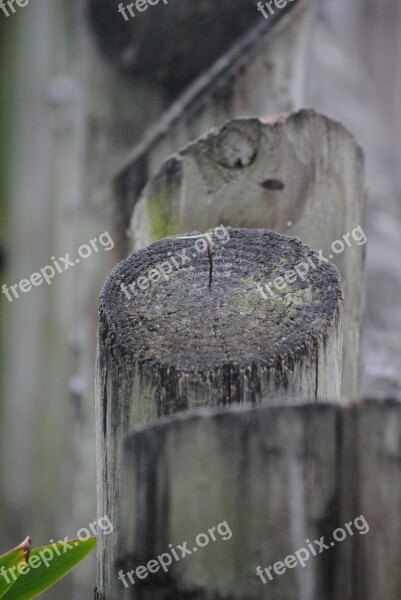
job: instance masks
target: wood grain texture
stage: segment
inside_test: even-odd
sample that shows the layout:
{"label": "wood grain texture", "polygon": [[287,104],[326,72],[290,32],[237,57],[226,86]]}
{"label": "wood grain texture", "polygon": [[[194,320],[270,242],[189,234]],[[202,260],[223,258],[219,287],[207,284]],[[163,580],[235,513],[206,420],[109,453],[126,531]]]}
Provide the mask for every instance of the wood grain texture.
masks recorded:
{"label": "wood grain texture", "polygon": [[[120,495],[123,439],[132,427],[175,412],[205,406],[217,406],[247,402],[279,405],[322,400],[338,402],[340,393],[342,313],[339,277],[335,267],[326,261],[319,264],[318,255],[298,240],[269,231],[229,229],[229,240],[218,245],[216,230],[209,230],[210,238],[215,241],[212,284],[209,288],[209,258],[206,252],[193,255],[194,240],[173,237],[161,240],[125,259],[112,272],[101,294],[97,383],[98,485],[98,512],[110,516],[117,533],[113,536],[100,536],[98,591],[110,599],[116,539],[120,547],[125,527],[120,518]],[[257,287],[261,281],[279,276],[309,259],[317,265],[304,279],[300,278],[273,296],[263,297]],[[176,256],[181,256],[184,249],[191,260],[157,282],[135,292],[129,286]],[[129,299],[120,284],[132,294]]]}

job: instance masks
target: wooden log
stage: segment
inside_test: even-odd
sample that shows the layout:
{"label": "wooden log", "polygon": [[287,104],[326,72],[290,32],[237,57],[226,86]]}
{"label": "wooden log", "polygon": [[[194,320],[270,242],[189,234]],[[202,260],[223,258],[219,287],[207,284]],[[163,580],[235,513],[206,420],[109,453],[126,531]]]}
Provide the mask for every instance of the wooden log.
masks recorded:
{"label": "wooden log", "polygon": [[[216,406],[242,402],[273,404],[294,404],[304,401],[339,401],[341,361],[341,289],[337,270],[298,240],[269,231],[219,228],[207,232],[213,247],[212,254],[204,236],[194,239],[166,238],[130,256],[114,269],[101,294],[99,332],[97,408],[98,512],[110,516],[118,535],[99,537],[98,592],[101,598],[112,598],[113,570],[116,540],[121,544],[124,526],[120,518],[120,493],[123,439],[132,427],[171,413],[201,406]],[[263,285],[274,279],[273,296]],[[304,277],[297,276],[304,271],[309,271]]]}
{"label": "wooden log", "polygon": [[[372,600],[380,598],[398,600],[401,592],[400,568],[401,564],[401,463],[400,458],[401,402],[388,400],[364,402],[344,407],[322,404],[294,407],[245,407],[238,410],[199,410],[195,414],[175,417],[166,422],[138,428],[127,440],[125,451],[124,486],[121,501],[125,506],[123,517],[126,534],[115,576],[119,589],[118,597],[146,600],[181,598],[201,600]],[[186,540],[190,554],[183,556],[179,548]],[[146,567],[152,559],[159,567],[151,572]],[[157,560],[164,554],[165,571]],[[178,554],[178,561],[172,553],[173,547]],[[136,572],[141,564],[146,569]]]}
{"label": "wooden log", "polygon": [[364,305],[364,236],[355,241],[350,233],[364,225],[365,188],[363,154],[351,134],[340,124],[310,110],[303,110],[287,117],[266,119],[240,119],[229,122],[187,146],[164,162],[157,173],[149,181],[134,208],[130,232],[133,249],[137,249],[161,237],[196,228],[205,230],[222,222],[235,227],[263,227],[296,236],[316,250],[322,249],[324,256],[333,260],[341,274],[345,300],[344,305],[343,394],[354,395],[358,392],[361,372],[361,329]]}

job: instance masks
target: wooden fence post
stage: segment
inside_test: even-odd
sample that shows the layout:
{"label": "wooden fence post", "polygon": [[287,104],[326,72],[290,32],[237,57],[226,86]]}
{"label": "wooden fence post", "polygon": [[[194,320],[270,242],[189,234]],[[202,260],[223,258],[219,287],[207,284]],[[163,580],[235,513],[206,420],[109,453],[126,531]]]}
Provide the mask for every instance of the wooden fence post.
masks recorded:
{"label": "wooden fence post", "polygon": [[344,293],[344,333],[342,394],[350,396],[358,394],[361,371],[361,330],[364,307],[364,290],[365,238],[363,234],[365,205],[364,160],[362,152],[351,134],[339,123],[310,110],[303,110],[287,116],[265,119],[237,119],[209,132],[166,160],[145,187],[133,211],[130,230],[132,249],[138,249],[161,237],[196,228],[206,229],[223,223],[235,227],[261,227],[296,236],[334,262],[340,271]]}
{"label": "wooden fence post", "polygon": [[101,294],[97,382],[98,488],[98,511],[112,520],[115,531],[114,536],[99,536],[98,570],[98,599],[109,600],[120,597],[114,572],[117,549],[123,544],[125,523],[121,521],[121,485],[123,444],[125,436],[133,427],[171,413],[201,406],[216,406],[247,402],[277,405],[324,400],[338,402],[340,398],[342,325],[341,291],[338,270],[298,240],[270,231],[217,227],[202,235],[171,237],[157,242],[122,261],[112,272]]}
{"label": "wooden fence post", "polygon": [[[130,500],[135,499],[123,516],[129,542],[117,566],[125,573],[168,551],[170,542],[174,547],[186,541],[194,556],[187,556],[172,564],[167,573],[159,572],[142,581],[134,574],[135,585],[130,584],[126,594],[142,600],[176,598],[248,600],[316,600],[324,597],[325,571],[331,558],[328,554],[305,569],[295,568],[280,576],[272,572],[272,582],[263,570],[266,583],[256,573],[257,567],[266,568],[305,546],[305,539],[318,539],[336,528],[334,507],[338,502],[336,486],[333,470],[335,465],[336,413],[335,406],[311,404],[305,407],[246,408],[227,412],[207,410],[173,419],[161,424],[140,428],[127,439],[124,479],[125,485],[122,500],[127,508]],[[232,533],[232,538],[224,540],[215,529],[216,541],[194,552],[196,537],[225,522]],[[124,586],[116,574],[118,589],[123,592]]]}

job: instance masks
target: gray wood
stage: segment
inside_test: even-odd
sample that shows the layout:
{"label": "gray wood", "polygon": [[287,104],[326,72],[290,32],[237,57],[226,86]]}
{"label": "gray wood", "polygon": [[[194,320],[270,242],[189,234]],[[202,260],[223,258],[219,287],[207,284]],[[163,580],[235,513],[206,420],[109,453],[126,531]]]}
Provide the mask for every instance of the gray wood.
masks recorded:
{"label": "gray wood", "polygon": [[[134,208],[130,231],[132,248],[137,249],[158,238],[194,228],[205,229],[222,223],[237,227],[263,227],[296,236],[316,250],[323,249],[323,255],[333,260],[341,273],[344,298],[343,394],[354,395],[358,393],[361,370],[361,329],[364,306],[364,247],[350,237],[351,232],[364,225],[365,190],[363,154],[351,134],[339,123],[309,110],[303,110],[285,117],[262,119],[237,119],[209,132],[164,161],[159,170],[148,182]],[[336,255],[330,245],[338,240],[345,248]],[[343,236],[348,234],[349,242],[345,242]]]}
{"label": "gray wood", "polygon": [[[170,550],[168,544],[175,546],[186,541],[192,551],[197,536],[226,521],[232,533],[231,539],[223,540],[215,530],[216,542],[209,536],[209,544],[191,555],[173,562],[166,572],[151,573],[142,581],[134,574],[135,584],[127,590],[119,579],[119,598],[139,598],[143,600],[169,600],[173,598],[251,600],[398,600],[401,592],[400,570],[401,564],[401,464],[400,457],[401,401],[362,401],[343,407],[324,404],[295,407],[242,408],[235,410],[199,410],[195,414],[177,416],[163,423],[140,427],[128,438],[125,448],[124,486],[121,502],[124,506],[125,546],[121,544],[118,568],[126,573]],[[284,559],[302,548],[308,550],[310,556],[303,569],[299,564],[279,575],[270,570],[271,581],[264,571],[265,585],[256,574],[256,566],[264,568]],[[320,553],[316,542],[322,535],[327,548]],[[312,542],[318,556],[312,556],[307,540]],[[352,535],[347,532],[346,523],[350,524]]]}
{"label": "gray wood", "polygon": [[[122,499],[130,509],[123,513],[130,541],[126,549],[128,560],[122,555],[118,565],[126,572],[166,551],[169,543],[176,545],[188,540],[188,547],[192,550],[197,535],[222,522],[227,522],[232,532],[231,540],[222,540],[220,536],[206,547],[174,564],[167,574],[149,575],[142,586],[139,578],[133,589],[135,598],[146,600],[181,598],[247,600],[312,600],[323,598],[325,571],[329,557],[307,566],[292,569],[264,584],[256,574],[256,566],[266,567],[304,547],[306,538],[315,539],[334,529],[336,522],[332,508],[336,501],[336,483],[332,473],[335,467],[336,411],[333,406],[312,405],[301,408],[280,407],[219,412],[205,411],[139,430],[129,438],[127,462],[124,478],[127,486]],[[122,582],[117,580],[120,591],[125,589]]]}
{"label": "gray wood", "polygon": [[[213,256],[193,250],[201,240],[173,237],[161,240],[125,259],[113,270],[101,294],[96,408],[97,412],[98,513],[109,515],[115,528],[114,536],[100,536],[98,548],[98,590],[101,598],[114,598],[112,573],[117,543],[120,547],[126,523],[120,519],[120,496],[123,439],[132,427],[171,413],[203,406],[215,406],[248,402],[276,405],[324,400],[338,402],[340,393],[342,326],[341,292],[338,271],[331,263],[320,261],[318,255],[294,238],[263,230],[229,229],[224,242],[219,228],[208,231],[213,245]],[[299,277],[285,288],[263,296],[257,286],[270,279],[281,276],[309,260],[315,265],[303,279]],[[154,271],[155,267],[181,255],[183,250],[191,259],[168,275],[169,279],[146,285],[142,279]],[[145,289],[132,288],[132,281]],[[211,257],[213,269],[210,285]]]}

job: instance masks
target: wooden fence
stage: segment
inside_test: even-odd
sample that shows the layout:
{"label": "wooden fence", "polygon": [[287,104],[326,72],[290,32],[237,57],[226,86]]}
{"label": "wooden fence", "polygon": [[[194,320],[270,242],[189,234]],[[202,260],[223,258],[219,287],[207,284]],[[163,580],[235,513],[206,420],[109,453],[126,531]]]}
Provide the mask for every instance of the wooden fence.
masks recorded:
{"label": "wooden fence", "polygon": [[[360,231],[364,197],[362,154],[349,133],[339,124],[308,110],[281,118],[234,120],[206,135],[166,160],[152,177],[135,204],[131,221],[131,240],[137,251],[116,265],[101,294],[97,376],[98,512],[111,518],[116,533],[99,538],[97,598],[184,599],[374,600],[379,597],[397,600],[400,592],[400,404],[398,400],[341,400],[342,348],[347,353],[348,373],[358,373],[359,337],[347,335],[342,344],[343,316],[342,289],[345,293],[344,326],[355,321],[354,331],[359,331],[363,300],[363,248],[351,232]],[[177,560],[172,552],[185,540],[202,540],[216,524],[231,531],[231,537],[196,545],[185,560]],[[313,240],[344,242],[335,265],[303,242]],[[301,240],[252,225],[286,223],[291,218]],[[203,232],[190,230],[198,221]],[[242,227],[218,225],[220,220]],[[145,247],[155,238],[170,235]]]}
{"label": "wooden fence", "polygon": [[[371,598],[368,579],[342,567],[352,563],[362,535],[303,570],[302,566],[269,586],[256,576],[256,567],[273,563],[305,544],[309,534],[320,539],[351,519],[356,500],[348,507],[343,485],[350,473],[341,468],[353,451],[342,433],[354,413],[341,402],[341,394],[356,395],[360,384],[361,324],[364,302],[364,249],[353,233],[363,227],[365,194],[363,155],[352,136],[342,125],[310,110],[278,117],[250,118],[243,115],[261,114],[261,105],[284,108],[283,91],[290,109],[298,105],[296,79],[289,65],[296,54],[301,72],[311,18],[307,1],[280,22],[280,35],[258,28],[181,98],[129,157],[116,178],[116,232],[122,254],[136,250],[113,270],[101,294],[97,381],[98,514],[110,516],[115,528],[114,536],[99,536],[97,599],[132,598],[288,599]],[[172,545],[196,535],[214,521],[232,523],[237,535],[224,548],[212,547],[154,577],[150,572],[142,582],[136,570]],[[230,121],[192,140],[226,116]],[[223,81],[227,82],[224,104],[220,102]],[[164,418],[173,413],[184,413],[167,422]],[[201,415],[187,414],[203,406]],[[255,94],[242,95],[251,86]],[[226,407],[221,415],[214,407]]]}

